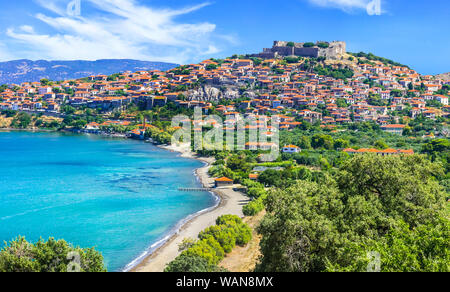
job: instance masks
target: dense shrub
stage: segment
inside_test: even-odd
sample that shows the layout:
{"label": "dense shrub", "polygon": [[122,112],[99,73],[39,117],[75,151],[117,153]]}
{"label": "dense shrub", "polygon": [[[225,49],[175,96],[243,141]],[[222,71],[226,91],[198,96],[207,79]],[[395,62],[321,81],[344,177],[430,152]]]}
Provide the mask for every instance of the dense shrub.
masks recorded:
{"label": "dense shrub", "polygon": [[254,216],[261,212],[265,207],[264,202],[262,197],[252,201],[248,204],[243,207],[243,212],[245,216]]}
{"label": "dense shrub", "polygon": [[185,251],[166,267],[165,272],[210,272],[223,271],[223,269],[218,268],[217,265],[224,257],[226,253],[230,253],[236,245],[244,246],[252,239],[252,231],[247,224],[243,223],[242,219],[234,215],[225,215],[220,217],[216,221],[217,225],[209,227],[199,234],[199,241],[195,242],[191,240],[184,241],[181,249]]}
{"label": "dense shrub", "polygon": [[217,218],[216,221],[216,225],[226,225],[230,223],[230,222],[234,222],[237,224],[242,224],[243,222],[241,218],[235,215],[224,215],[222,216]]}
{"label": "dense shrub", "polygon": [[230,229],[233,229],[236,236],[236,244],[240,246],[244,246],[251,240],[252,236],[252,231],[247,225],[242,222],[242,219],[237,216],[233,215],[225,215],[223,216],[218,218],[217,220],[217,224],[221,224],[221,226],[225,226]]}
{"label": "dense shrub", "polygon": [[378,252],[381,256],[381,271],[449,271],[449,222],[445,199],[446,195],[436,178],[442,177],[443,171],[440,163],[432,163],[423,156],[416,155],[383,157],[375,155],[358,155],[346,161],[335,175],[326,175],[318,182],[300,181],[295,185],[285,189],[278,189],[270,194],[266,201],[267,214],[260,225],[259,232],[262,236],[261,249],[263,255],[256,271],[265,272],[366,271],[368,264],[367,252]]}
{"label": "dense shrub", "polygon": [[27,242],[24,237],[20,237],[15,240],[7,244],[0,252],[0,272],[66,272],[70,271],[89,272],[106,272],[103,262],[103,256],[93,248],[89,249],[83,249],[69,245],[65,240],[56,240],[51,237],[48,241],[40,240],[34,244]]}
{"label": "dense shrub", "polygon": [[249,197],[257,199],[262,196],[266,193],[264,189],[260,187],[255,187],[257,188],[249,188],[247,192],[247,194]]}
{"label": "dense shrub", "polygon": [[227,226],[223,225],[215,225],[217,226],[212,226],[203,231],[199,234],[199,239],[203,239],[207,238],[211,236],[217,241],[226,253],[230,253],[235,246],[236,244],[236,235],[234,229],[228,228]]}
{"label": "dense shrub", "polygon": [[217,248],[217,244],[210,239],[212,238],[208,238],[203,240],[199,241],[190,248],[182,253],[182,255],[191,256],[199,256],[203,258],[207,261],[209,265],[216,265],[223,259],[224,253],[220,253],[220,249]]}
{"label": "dense shrub", "polygon": [[213,272],[223,272],[224,270],[219,268],[215,265],[210,265],[206,259],[200,256],[191,256],[186,254],[182,254],[173,261],[166,267],[165,272],[181,273],[182,272],[186,273],[191,273],[198,272],[196,273]]}

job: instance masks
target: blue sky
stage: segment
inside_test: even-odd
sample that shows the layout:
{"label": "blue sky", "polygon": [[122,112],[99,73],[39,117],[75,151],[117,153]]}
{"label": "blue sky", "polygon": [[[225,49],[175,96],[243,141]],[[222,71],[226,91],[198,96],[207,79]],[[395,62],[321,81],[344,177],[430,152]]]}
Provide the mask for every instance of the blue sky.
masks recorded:
{"label": "blue sky", "polygon": [[[370,52],[409,65],[423,74],[436,74],[450,71],[450,5],[447,0],[381,0],[379,15],[368,15],[367,5],[375,0],[291,0],[285,1],[263,0],[103,0],[21,0],[9,1],[3,0],[0,12],[0,61],[26,58],[30,59],[69,60],[77,59],[126,58],[183,63],[193,63],[212,57],[225,57],[237,53],[257,53],[264,47],[270,47],[274,40],[308,41],[325,40],[342,40],[347,42],[348,50],[352,52]],[[80,15],[67,12],[67,6],[74,1],[81,1]]]}

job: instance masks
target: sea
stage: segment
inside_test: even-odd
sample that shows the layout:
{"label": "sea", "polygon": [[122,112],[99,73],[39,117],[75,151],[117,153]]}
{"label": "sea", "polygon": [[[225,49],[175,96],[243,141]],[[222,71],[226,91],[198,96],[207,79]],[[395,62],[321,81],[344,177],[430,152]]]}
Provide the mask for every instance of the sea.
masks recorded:
{"label": "sea", "polygon": [[94,135],[42,132],[2,131],[0,135],[0,249],[7,242],[21,236],[32,242],[47,238],[63,239],[75,246],[86,248],[94,247],[103,254],[108,271],[127,271],[160,246],[188,220],[197,214],[213,208],[219,203],[219,199],[210,192],[185,191],[186,188],[200,188],[201,184],[195,174],[195,170],[203,166],[201,161],[181,157],[176,153],[164,150],[144,142],[124,139],[106,138]]}

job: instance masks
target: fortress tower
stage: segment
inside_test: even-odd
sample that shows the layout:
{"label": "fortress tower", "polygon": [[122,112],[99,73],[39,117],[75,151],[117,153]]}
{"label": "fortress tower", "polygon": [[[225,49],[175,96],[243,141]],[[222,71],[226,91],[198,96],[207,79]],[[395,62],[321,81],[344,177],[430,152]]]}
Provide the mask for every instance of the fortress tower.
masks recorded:
{"label": "fortress tower", "polygon": [[253,56],[268,59],[282,57],[292,56],[305,57],[312,57],[316,58],[320,57],[324,57],[328,59],[337,59],[346,53],[346,43],[341,41],[325,42],[320,41],[312,45],[310,44],[304,45],[307,43],[298,43],[283,41],[274,41],[274,44],[272,48],[265,48],[262,53]]}

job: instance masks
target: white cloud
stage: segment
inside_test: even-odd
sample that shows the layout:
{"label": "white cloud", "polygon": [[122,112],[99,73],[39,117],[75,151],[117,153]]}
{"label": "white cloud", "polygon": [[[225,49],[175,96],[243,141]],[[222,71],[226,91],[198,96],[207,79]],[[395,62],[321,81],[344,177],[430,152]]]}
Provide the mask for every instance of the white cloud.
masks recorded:
{"label": "white cloud", "polygon": [[9,53],[6,47],[3,43],[0,43],[0,60],[4,61],[9,60],[11,60],[13,56]]}
{"label": "white cloud", "polygon": [[[381,3],[381,0],[326,0],[307,0],[311,3],[318,6],[324,7],[337,8],[342,10],[346,12],[352,12],[356,10],[367,10],[368,5],[372,4],[376,2]],[[381,11],[377,12],[381,14]]]}
{"label": "white cloud", "polygon": [[24,25],[20,27],[21,30],[27,33],[34,33],[34,28],[32,26],[26,25]]}
{"label": "white cloud", "polygon": [[[7,36],[24,44],[26,48],[21,54],[25,54],[28,58],[41,59],[57,59],[61,60],[76,59],[128,58],[146,60],[165,61],[181,63],[188,62],[201,56],[220,52],[219,46],[231,44],[230,36],[221,36],[215,34],[216,25],[207,22],[199,23],[178,23],[175,17],[196,11],[210,4],[208,3],[177,9],[157,9],[142,5],[133,0],[83,0],[83,5],[88,2],[101,12],[100,16],[85,15],[82,5],[81,16],[71,17],[67,15],[64,7],[59,0],[39,0],[40,5],[57,15],[53,17],[40,13],[35,17],[55,30],[54,34],[39,34],[33,27],[26,25],[21,26],[19,31],[13,28],[7,29]],[[63,1],[63,4],[67,5],[67,1]]]}

